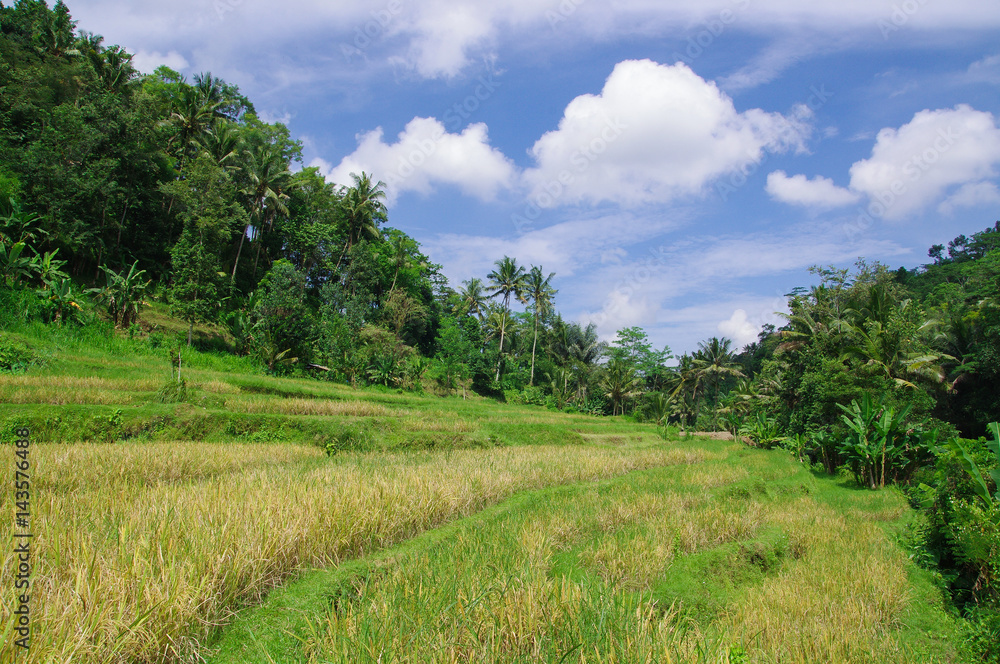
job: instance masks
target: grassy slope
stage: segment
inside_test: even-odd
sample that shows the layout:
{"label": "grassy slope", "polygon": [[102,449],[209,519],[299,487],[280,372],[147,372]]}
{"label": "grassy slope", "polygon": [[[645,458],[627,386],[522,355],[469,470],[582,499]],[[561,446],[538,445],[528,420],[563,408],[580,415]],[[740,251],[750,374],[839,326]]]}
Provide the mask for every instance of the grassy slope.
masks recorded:
{"label": "grassy slope", "polygon": [[262,607],[245,612],[224,635],[210,664],[239,662],[514,661],[739,661],[744,651],[752,661],[791,662],[823,661],[896,662],[957,661],[955,628],[928,576],[916,571],[892,540],[912,516],[900,493],[854,491],[832,478],[817,478],[782,454],[747,451],[734,444],[671,442],[697,455],[686,464],[638,471],[605,481],[526,492],[499,506],[351,564],[313,573],[268,598]]}
{"label": "grassy slope", "polygon": [[[32,346],[46,361],[21,376],[0,375],[0,434],[9,439],[15,426],[30,425],[36,445],[37,546],[35,661],[158,661],[163,655],[187,657],[214,640],[220,620],[306,568],[359,560],[306,577],[242,620],[278,661],[289,661],[288,637],[266,632],[280,602],[310,607],[313,651],[336,662],[353,626],[371,630],[382,624],[373,604],[358,603],[348,620],[327,615],[329,593],[356,587],[374,565],[392,579],[364,586],[364,594],[391,606],[407,584],[454,572],[454,561],[479,554],[483,563],[456,580],[472,591],[499,583],[482,570],[505,569],[533,588],[581,593],[573,619],[583,621],[609,597],[617,610],[639,611],[654,606],[663,617],[678,606],[698,620],[689,640],[663,639],[674,655],[687,657],[691,643],[726,654],[730,645],[742,643],[765,659],[802,636],[786,633],[800,623],[774,615],[753,634],[740,631],[759,617],[754,607],[794,600],[815,576],[822,581],[804,619],[821,610],[825,594],[876,612],[864,640],[847,646],[834,635],[844,624],[809,623],[828,648],[872,646],[890,661],[953,660],[954,631],[933,588],[888,539],[911,516],[898,494],[858,492],[827,479],[815,479],[786,457],[715,443],[659,443],[648,426],[452,397],[448,399],[261,375],[245,360],[221,354],[183,353],[188,396],[183,403],[160,403],[157,396],[170,374],[167,352],[141,340],[24,325],[8,333]],[[469,653],[468,635],[492,639],[488,656],[509,660],[530,645],[544,658],[564,651],[567,636],[559,631],[511,650],[501,628],[481,633],[447,612],[448,601],[435,614],[467,639],[448,643],[457,657]],[[825,571],[840,548],[888,569],[888,608],[875,597],[858,600],[850,575]],[[385,548],[518,494],[507,504],[387,554]],[[618,632],[634,649],[670,624],[629,626],[624,618]],[[534,532],[549,562],[539,568],[513,534]],[[636,653],[585,631],[599,652]],[[769,520],[731,533],[724,524],[766,514]],[[515,621],[553,608],[528,604],[510,616]],[[669,465],[693,454],[701,465],[679,473]],[[388,622],[380,634],[387,648],[403,626]],[[345,452],[327,460],[319,448],[334,440]],[[247,645],[238,625],[222,643]],[[475,545],[472,552],[454,548],[455,535]],[[0,642],[10,615],[6,601],[0,616]],[[695,502],[660,500],[675,494],[696,496]],[[593,481],[658,467],[600,485]],[[594,492],[611,491],[605,502],[595,501]],[[824,523],[817,533],[799,522]],[[551,514],[565,514],[566,523],[552,523]],[[697,520],[715,513],[716,525]],[[808,494],[781,488],[809,486]]]}

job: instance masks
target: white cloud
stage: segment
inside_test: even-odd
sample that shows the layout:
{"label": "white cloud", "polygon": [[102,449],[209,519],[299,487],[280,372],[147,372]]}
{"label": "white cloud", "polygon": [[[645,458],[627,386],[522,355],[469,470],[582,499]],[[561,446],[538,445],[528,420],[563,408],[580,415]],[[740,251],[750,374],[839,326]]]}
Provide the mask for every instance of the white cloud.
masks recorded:
{"label": "white cloud", "polygon": [[426,78],[453,77],[459,74],[469,62],[468,52],[479,44],[487,42],[494,33],[493,17],[480,6],[449,2],[417,16],[411,28],[413,33],[408,58],[396,60],[406,63]]}
{"label": "white cloud", "polygon": [[765,151],[781,151],[791,147],[801,148],[808,129],[801,119],[755,109],[737,113],[731,99],[682,63],[670,66],[644,60],[619,62],[607,80],[600,95],[581,95],[569,103],[557,129],[542,136],[530,150],[538,166],[525,172],[524,179],[532,191],[532,198],[540,207],[587,202],[611,201],[626,205],[669,201],[679,196],[700,193],[710,180],[761,160]]}
{"label": "white cloud", "polygon": [[[178,49],[197,71],[209,69],[257,93],[250,80],[233,78],[236,71],[270,79],[277,64],[285,75],[299,76],[302,69],[310,69],[310,77],[326,79],[340,74],[340,68],[329,67],[331,59],[345,65],[342,46],[360,53],[362,60],[379,63],[402,62],[422,77],[451,77],[509,42],[561,49],[636,34],[701,38],[703,32],[713,39],[723,15],[736,17],[723,25],[726,30],[785,36],[792,39],[805,32],[837,38],[863,33],[881,41],[880,24],[906,31],[943,31],[957,28],[984,31],[1000,27],[1000,6],[980,0],[951,0],[947,3],[918,1],[916,10],[901,16],[897,0],[842,0],[838,2],[803,2],[795,0],[675,0],[668,3],[650,0],[620,0],[613,2],[574,0],[423,0],[419,2],[387,0],[374,3],[363,0],[287,0],[278,11],[268,0],[177,0],[167,3],[150,0],[75,0],[71,10],[83,29],[93,30],[128,48]],[[749,70],[737,73],[732,82],[738,87],[759,82],[786,65],[777,54],[765,53]],[[316,56],[318,44],[329,50],[330,57]],[[262,45],[250,54],[247,44]],[[252,66],[245,64],[250,59],[264,64]]]}
{"label": "white cloud", "polygon": [[757,340],[759,334],[761,329],[760,325],[755,324],[748,320],[747,312],[743,309],[736,309],[728,320],[722,321],[718,324],[718,330],[723,336],[733,340],[736,348],[741,349],[748,344]]}
{"label": "white cloud", "polygon": [[1000,163],[1000,132],[991,113],[978,111],[967,105],[959,105],[952,109],[926,110],[918,112],[911,121],[898,129],[886,128],[879,132],[870,158],[856,162],[850,169],[851,189],[867,195],[871,201],[869,209],[873,216],[900,219],[917,212],[941,198],[953,186],[979,182],[996,177],[995,165]]}
{"label": "white cloud", "polygon": [[967,72],[968,79],[973,82],[983,82],[996,85],[1000,83],[1000,54],[996,54],[982,59],[973,63],[969,68]]}
{"label": "white cloud", "polygon": [[802,175],[788,176],[784,171],[778,170],[769,174],[767,180],[766,191],[772,198],[786,203],[821,208],[831,208],[850,204],[858,201],[858,195],[846,189],[838,187],[830,179],[819,176],[811,180]]}
{"label": "white cloud", "polygon": [[514,166],[500,151],[490,146],[486,124],[472,124],[459,134],[448,133],[440,121],[434,118],[413,118],[398,136],[395,143],[385,143],[383,130],[379,128],[358,137],[358,148],[333,168],[321,160],[315,160],[312,165],[319,166],[328,179],[339,184],[350,184],[352,173],[367,172],[386,183],[387,203],[392,206],[402,192],[411,191],[429,195],[437,184],[454,185],[467,194],[489,201],[501,190],[511,186],[515,175]]}
{"label": "white cloud", "polygon": [[644,217],[623,213],[570,219],[544,228],[530,230],[513,239],[500,238],[482,235],[446,234],[424,241],[424,246],[435,259],[443,264],[449,279],[457,283],[474,276],[481,276],[490,270],[494,261],[505,255],[516,257],[519,263],[541,265],[548,272],[554,271],[561,277],[577,275],[582,270],[586,271],[580,278],[589,278],[594,267],[605,265],[613,268],[628,263],[627,248],[653,239],[677,228],[682,224],[684,212],[676,212],[668,216]]}
{"label": "white cloud", "polygon": [[258,116],[261,121],[270,124],[279,123],[285,125],[286,127],[291,123],[292,115],[290,112],[278,113],[258,109]]}
{"label": "white cloud", "polygon": [[987,182],[979,182],[965,185],[939,205],[938,209],[941,213],[951,215],[958,207],[975,207],[985,205],[1000,205],[1000,190],[995,183]]}
{"label": "white cloud", "polygon": [[188,60],[175,50],[171,50],[165,55],[159,52],[149,52],[140,50],[134,53],[132,62],[134,67],[140,72],[146,74],[150,74],[163,64],[176,71],[182,71],[188,68],[189,64]]}
{"label": "white cloud", "polygon": [[804,35],[798,32],[792,37],[781,39],[765,48],[737,71],[720,79],[719,84],[726,92],[734,93],[754,88],[772,81],[779,77],[785,70],[816,50],[818,38],[814,34]]}

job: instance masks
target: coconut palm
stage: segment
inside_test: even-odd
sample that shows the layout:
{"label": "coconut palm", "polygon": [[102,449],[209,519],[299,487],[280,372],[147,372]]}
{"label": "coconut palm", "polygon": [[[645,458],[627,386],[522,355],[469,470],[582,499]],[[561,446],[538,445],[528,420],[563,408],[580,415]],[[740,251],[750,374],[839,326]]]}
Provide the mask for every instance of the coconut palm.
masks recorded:
{"label": "coconut palm", "polygon": [[197,87],[184,86],[179,98],[176,102],[176,106],[166,123],[175,128],[176,132],[167,145],[176,146],[179,155],[178,172],[182,171],[185,161],[192,150],[197,150],[213,126],[221,102],[206,100]]}
{"label": "coconut palm", "polygon": [[[916,389],[916,385],[906,378],[922,378],[941,383],[946,376],[940,365],[940,360],[955,360],[950,355],[927,352],[909,352],[907,347],[909,343],[897,326],[891,325],[887,327],[877,320],[870,320],[866,326],[848,326],[849,330],[859,339],[860,343],[846,347],[842,359],[853,357],[877,368],[889,378],[895,381],[898,385]],[[938,321],[928,320],[918,328],[918,332],[925,331],[938,325]]]}
{"label": "coconut palm", "polygon": [[266,227],[269,229],[278,213],[287,214],[288,210],[284,202],[288,197],[284,190],[289,186],[292,176],[288,169],[288,163],[277,148],[265,144],[245,152],[243,170],[248,182],[243,191],[248,203],[250,217],[246,227],[240,237],[231,277],[235,277],[244,242],[253,227],[255,231],[254,239],[259,241]]}
{"label": "coconut palm", "polygon": [[204,141],[205,149],[220,168],[230,171],[239,169],[237,161],[240,154],[241,138],[236,124],[227,120],[218,120],[207,134]]}
{"label": "coconut palm", "polygon": [[553,302],[552,298],[557,292],[550,284],[556,273],[550,273],[547,277],[543,276],[542,267],[533,266],[525,279],[525,292],[533,307],[533,338],[531,367],[529,385],[533,385],[539,320],[541,316],[548,314],[552,309]]}
{"label": "coconut palm", "polygon": [[605,373],[601,381],[601,387],[605,395],[612,403],[613,415],[624,414],[625,405],[627,401],[642,394],[643,378],[639,376],[634,368],[619,360],[612,360],[608,365]]}
{"label": "coconut palm", "polygon": [[[515,259],[506,256],[495,262],[496,269],[490,272],[487,276],[490,282],[486,289],[491,293],[491,297],[501,297],[503,302],[502,309],[505,314],[509,314],[510,308],[510,299],[512,295],[519,301],[524,301],[525,272],[523,266],[518,266]],[[505,334],[507,325],[503,325],[500,330],[500,351],[498,358],[496,372],[496,380],[499,381]]]}
{"label": "coconut palm", "polygon": [[459,292],[463,306],[468,314],[474,314],[482,321],[488,297],[484,292],[483,282],[477,278],[473,278],[463,282],[464,286]]}
{"label": "coconut palm", "polygon": [[344,192],[342,202],[347,234],[345,245],[337,266],[338,270],[343,259],[349,252],[354,243],[363,238],[375,240],[380,237],[379,224],[387,221],[387,209],[384,203],[385,195],[385,183],[380,181],[374,182],[372,176],[362,171],[361,175],[350,174],[355,184]]}
{"label": "coconut palm", "polygon": [[717,415],[718,397],[718,387],[720,382],[728,377],[743,378],[744,374],[740,369],[735,357],[730,339],[714,337],[707,341],[699,342],[699,349],[694,355],[693,359],[696,373],[699,379],[714,387],[713,412],[713,423]]}

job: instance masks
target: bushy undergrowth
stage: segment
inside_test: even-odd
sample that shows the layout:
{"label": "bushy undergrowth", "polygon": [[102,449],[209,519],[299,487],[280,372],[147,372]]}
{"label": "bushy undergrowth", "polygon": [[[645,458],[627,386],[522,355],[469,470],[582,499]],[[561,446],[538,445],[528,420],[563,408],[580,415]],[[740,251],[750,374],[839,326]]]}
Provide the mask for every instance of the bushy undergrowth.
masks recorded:
{"label": "bushy undergrowth", "polygon": [[0,372],[15,373],[22,373],[28,370],[28,368],[39,361],[38,356],[26,344],[15,341],[3,335],[0,335]]}

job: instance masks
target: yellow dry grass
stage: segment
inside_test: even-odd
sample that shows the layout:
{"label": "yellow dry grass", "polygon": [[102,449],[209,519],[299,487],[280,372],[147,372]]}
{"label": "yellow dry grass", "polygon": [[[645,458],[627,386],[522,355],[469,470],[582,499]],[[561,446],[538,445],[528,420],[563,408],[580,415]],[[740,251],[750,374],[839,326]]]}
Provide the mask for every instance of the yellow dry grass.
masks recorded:
{"label": "yellow dry grass", "polygon": [[[33,528],[34,532],[33,645],[25,662],[90,663],[188,661],[195,657],[200,644],[240,605],[252,601],[299,569],[332,564],[402,540],[452,518],[471,513],[523,489],[609,477],[640,468],[701,461],[711,455],[700,451],[671,449],[621,450],[560,447],[501,448],[486,450],[406,454],[343,454],[328,460],[315,449],[278,445],[221,445],[178,443],[167,445],[34,445]],[[0,614],[0,634],[12,624],[10,596],[5,594]],[[0,540],[11,541],[11,520],[0,521]],[[9,641],[0,645],[0,659],[9,660],[15,648]],[[3,569],[11,569],[10,547],[0,555]],[[10,492],[3,499],[3,511],[12,512]]]}
{"label": "yellow dry grass", "polygon": [[398,409],[391,409],[376,403],[358,400],[350,401],[319,399],[287,398],[264,396],[240,396],[225,399],[225,409],[235,412],[252,414],[259,413],[268,413],[288,415],[378,417],[397,417],[405,415],[405,411]]}
{"label": "yellow dry grass", "polygon": [[0,403],[66,405],[70,404],[91,405],[125,405],[133,402],[138,393],[155,391],[163,383],[154,380],[112,379],[92,377],[6,375],[0,375]]}
{"label": "yellow dry grass", "polygon": [[[758,457],[743,465],[785,478],[785,494],[760,492],[725,501],[719,493],[698,490],[741,477],[741,470],[705,459],[705,463],[682,468],[684,490],[651,490],[647,474],[608,486],[579,491],[564,499],[554,497],[481,526],[468,526],[444,543],[406,555],[359,579],[351,596],[336,604],[304,645],[310,662],[511,662],[534,661],[599,662],[714,662],[745,661],[774,663],[841,662],[883,664],[924,661],[901,643],[899,631],[914,601],[906,556],[879,525],[906,512],[905,500],[899,493],[859,494],[836,508],[811,491],[795,492],[792,464],[770,464]],[[685,618],[684,599],[677,604],[651,593],[683,556],[712,553],[725,544],[733,556],[713,558],[697,575],[723,575],[734,589],[696,624]],[[773,563],[755,571],[754,554],[768,536],[780,550]],[[568,575],[565,560],[560,554],[572,550],[579,568]]]}

